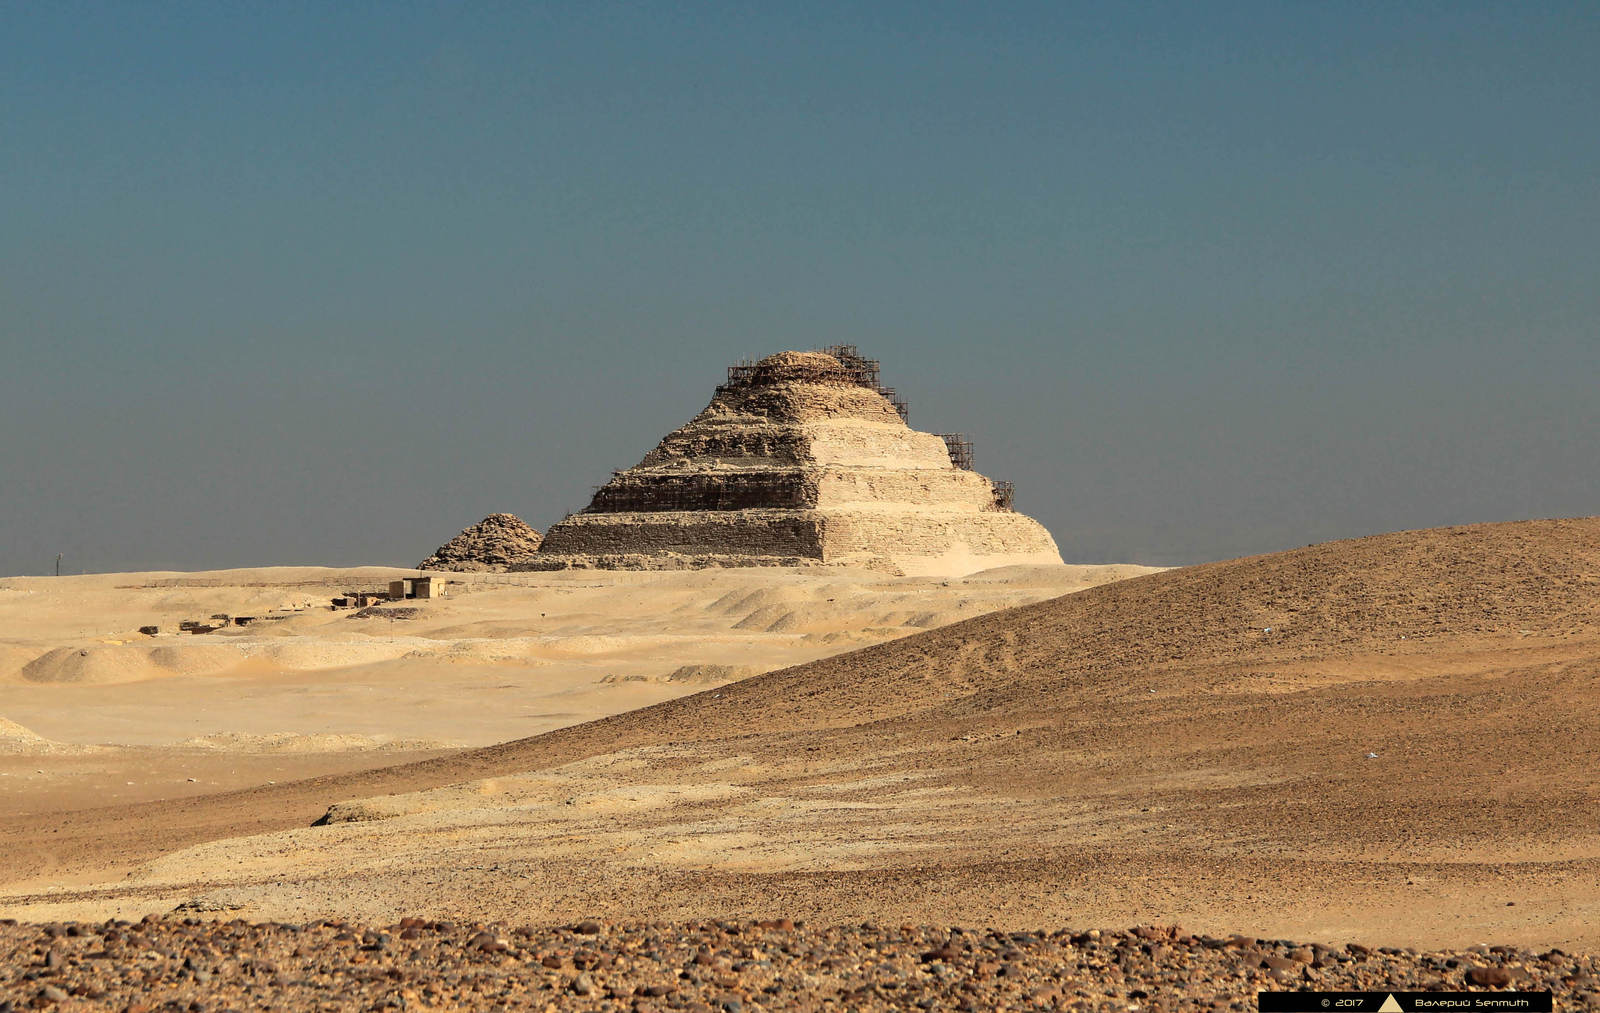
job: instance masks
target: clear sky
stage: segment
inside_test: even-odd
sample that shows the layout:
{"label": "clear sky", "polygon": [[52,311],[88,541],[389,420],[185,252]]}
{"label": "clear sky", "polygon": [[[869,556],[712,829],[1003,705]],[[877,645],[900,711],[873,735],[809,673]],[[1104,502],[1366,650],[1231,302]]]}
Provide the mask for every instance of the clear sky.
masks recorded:
{"label": "clear sky", "polygon": [[1192,562],[1414,526],[1600,513],[1600,7],[1585,3],[826,3],[62,3],[0,2],[0,574],[91,571],[305,563],[413,563],[485,513],[510,510],[543,530],[702,407],[732,359],[845,341],[880,359],[920,429],[969,433],[980,472],[1016,481],[1018,507],[1046,523],[1069,561]]}

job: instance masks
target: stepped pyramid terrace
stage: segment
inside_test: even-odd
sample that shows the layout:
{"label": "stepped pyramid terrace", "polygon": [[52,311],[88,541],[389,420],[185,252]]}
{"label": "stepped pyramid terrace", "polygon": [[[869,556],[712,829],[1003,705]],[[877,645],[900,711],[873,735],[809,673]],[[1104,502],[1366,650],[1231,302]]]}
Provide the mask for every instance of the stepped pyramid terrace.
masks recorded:
{"label": "stepped pyramid terrace", "polygon": [[789,351],[730,367],[727,379],[700,415],[665,437],[636,467],[615,473],[584,510],[550,527],[535,557],[515,566],[521,570],[575,567],[644,568],[831,564],[867,566],[905,574],[961,574],[998,565],[1061,562],[1055,542],[1041,524],[1011,509],[1011,489],[970,470],[970,444],[958,437],[919,432],[908,427],[904,403],[877,382],[877,362],[860,357],[850,345],[821,351]]}

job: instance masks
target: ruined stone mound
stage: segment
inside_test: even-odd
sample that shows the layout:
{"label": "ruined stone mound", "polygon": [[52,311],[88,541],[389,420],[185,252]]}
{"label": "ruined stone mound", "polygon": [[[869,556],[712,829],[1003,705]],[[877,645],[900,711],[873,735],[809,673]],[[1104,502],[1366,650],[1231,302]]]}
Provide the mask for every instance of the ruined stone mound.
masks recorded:
{"label": "ruined stone mound", "polygon": [[750,375],[750,384],[768,386],[787,381],[837,384],[846,385],[852,382],[842,362],[834,356],[823,352],[809,352],[787,351],[772,355],[756,363]]}
{"label": "ruined stone mound", "polygon": [[96,751],[99,747],[65,744],[48,739],[13,721],[0,716],[0,755],[37,755],[78,754]]}
{"label": "ruined stone mound", "polygon": [[533,557],[541,547],[540,533],[513,514],[498,512],[467,528],[418,565],[417,569],[462,572],[503,572]]}
{"label": "ruined stone mound", "polygon": [[0,751],[20,750],[29,747],[35,746],[46,741],[40,736],[25,727],[0,716]]}
{"label": "ruined stone mound", "polygon": [[827,352],[785,352],[729,368],[728,380],[698,416],[666,437],[636,467],[616,473],[584,510],[551,527],[537,555],[514,569],[613,568],[836,564],[862,565],[911,574],[963,573],[1012,563],[1061,563],[1051,535],[1039,523],[1010,509],[1010,486],[978,475],[945,437],[911,430],[893,391],[877,384],[877,364],[842,346]]}

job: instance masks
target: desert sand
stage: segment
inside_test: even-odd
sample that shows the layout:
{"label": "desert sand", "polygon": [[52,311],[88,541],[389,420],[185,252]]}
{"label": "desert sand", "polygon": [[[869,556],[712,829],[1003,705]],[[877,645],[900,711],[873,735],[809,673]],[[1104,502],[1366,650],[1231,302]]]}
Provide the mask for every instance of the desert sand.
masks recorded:
{"label": "desert sand", "polygon": [[[0,579],[0,816],[192,795],[395,763],[469,746],[488,745],[645,706],[751,675],[1143,572],[1150,567],[1010,567],[953,580],[904,579],[854,569],[747,569],[645,573],[597,571],[509,575],[456,574],[451,597],[364,612],[328,609],[330,599],[348,590],[377,589],[416,570],[282,567],[184,574],[158,573]],[[257,616],[257,622],[198,636],[175,632],[181,620],[215,615]],[[167,631],[152,637],[137,632],[149,624]]]}
{"label": "desert sand", "polygon": [[10,865],[0,909],[27,918],[138,916],[177,908],[257,919],[355,918],[378,922],[409,915],[562,923],[580,914],[619,919],[781,915],[824,923],[974,924],[1006,928],[1178,921],[1196,932],[1409,946],[1465,946],[1476,942],[1594,948],[1600,919],[1596,666],[1600,610],[1600,519],[1503,524],[1389,535],[1135,577],[758,676],[553,732],[404,765],[193,798],[10,820],[0,834]]}
{"label": "desert sand", "polygon": [[[0,919],[13,975],[0,992],[35,1004],[102,1001],[117,1008],[231,996],[256,1004],[617,1009],[913,1008],[1246,1007],[1257,988],[1550,987],[1567,1003],[1600,1004],[1600,733],[1600,517],[1406,532],[1162,572],[1022,568],[949,581],[779,570],[524,575],[538,583],[481,589],[392,621],[307,610],[270,627],[195,637],[205,663],[179,672],[165,654],[120,669],[88,648],[163,610],[282,599],[288,583],[325,590],[352,577],[315,572],[209,575],[112,595],[124,578],[6,582],[8,763],[38,764],[0,826]],[[134,752],[204,765],[212,782],[75,810],[68,762],[112,772]],[[316,776],[260,784],[263,765],[293,759]],[[121,726],[142,728],[140,745],[106,747]],[[226,666],[211,655],[234,641],[243,658]],[[517,727],[540,733],[481,746]],[[1007,596],[1044,598],[996,612]]]}

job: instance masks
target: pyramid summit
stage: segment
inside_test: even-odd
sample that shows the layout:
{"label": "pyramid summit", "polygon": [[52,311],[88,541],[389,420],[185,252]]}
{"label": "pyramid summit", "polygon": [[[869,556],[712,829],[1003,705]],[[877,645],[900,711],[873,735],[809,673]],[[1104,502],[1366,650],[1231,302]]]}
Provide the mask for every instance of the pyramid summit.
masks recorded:
{"label": "pyramid summit", "polygon": [[585,509],[550,527],[536,556],[515,569],[582,567],[642,568],[831,564],[868,566],[908,574],[958,574],[1010,563],[1061,563],[1054,540],[1039,523],[1010,509],[1010,485],[992,482],[968,468],[970,443],[910,429],[904,403],[877,382],[877,362],[860,357],[850,345],[819,351],[788,351],[733,366],[705,410],[666,437],[635,467],[615,473]]}

